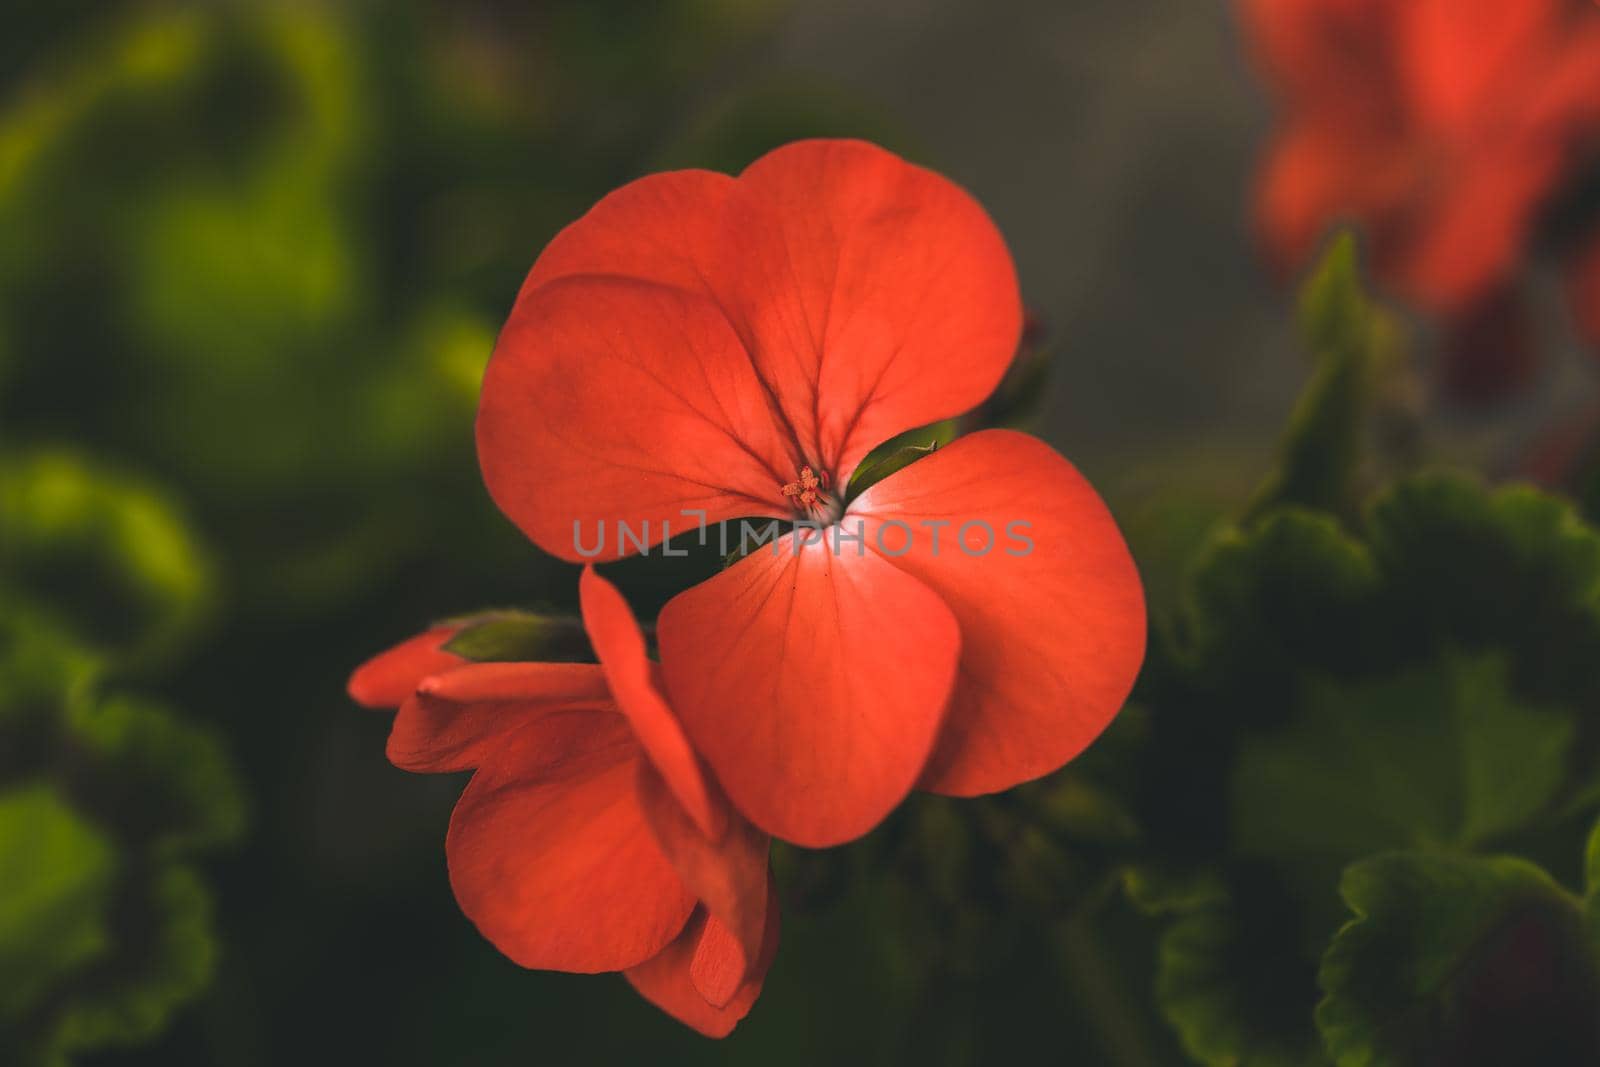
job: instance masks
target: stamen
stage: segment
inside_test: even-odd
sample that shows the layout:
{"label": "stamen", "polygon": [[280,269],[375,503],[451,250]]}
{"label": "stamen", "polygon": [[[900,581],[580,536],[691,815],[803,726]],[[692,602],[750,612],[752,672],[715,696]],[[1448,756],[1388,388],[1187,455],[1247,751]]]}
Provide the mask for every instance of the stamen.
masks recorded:
{"label": "stamen", "polygon": [[802,466],[797,479],[782,486],[781,491],[783,495],[792,499],[800,509],[807,511],[823,510],[829,507],[830,502],[827,496],[829,477],[826,471],[817,474],[810,466]]}

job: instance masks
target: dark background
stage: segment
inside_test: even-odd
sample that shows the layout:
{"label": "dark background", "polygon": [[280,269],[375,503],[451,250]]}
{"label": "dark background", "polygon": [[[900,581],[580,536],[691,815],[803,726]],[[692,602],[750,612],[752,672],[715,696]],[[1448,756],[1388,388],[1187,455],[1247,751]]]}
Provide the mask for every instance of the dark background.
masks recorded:
{"label": "dark background", "polygon": [[[1086,1064],[1179,1063],[1171,1037],[1147,1005],[1148,945],[1114,904],[1098,945],[1048,923],[992,919],[961,901],[910,906],[872,885],[870,845],[818,872],[813,859],[789,855],[782,950],[760,1003],[727,1042],[706,1042],[637,999],[620,978],[525,973],[500,956],[457,911],[446,882],[442,838],[460,780],[404,775],[383,760],[386,716],[353,707],[342,690],[353,665],[434,618],[490,604],[573,604],[577,576],[521,540],[481,491],[469,436],[477,376],[521,277],[549,236],[615,185],[653,170],[689,164],[734,170],[777,143],[814,134],[865,135],[963,182],[996,217],[1057,362],[1033,428],[1087,472],[1140,542],[1140,509],[1163,492],[1206,500],[1242,493],[1258,480],[1306,369],[1291,343],[1286,290],[1264,274],[1248,229],[1248,188],[1270,111],[1250,72],[1227,4],[1167,0],[991,3],[984,0],[713,0],[418,3],[387,4],[4,4],[0,21],[0,449],[63,448],[148,484],[184,517],[211,560],[203,618],[168,653],[118,672],[117,686],[156,698],[225,739],[251,811],[246,835],[208,860],[221,953],[214,984],[150,1045],[82,1058],[96,1064],[1006,1063],[1039,1058]],[[1439,453],[1507,469],[1534,426],[1578,403],[1588,379],[1569,357],[1496,418],[1440,411]]]}

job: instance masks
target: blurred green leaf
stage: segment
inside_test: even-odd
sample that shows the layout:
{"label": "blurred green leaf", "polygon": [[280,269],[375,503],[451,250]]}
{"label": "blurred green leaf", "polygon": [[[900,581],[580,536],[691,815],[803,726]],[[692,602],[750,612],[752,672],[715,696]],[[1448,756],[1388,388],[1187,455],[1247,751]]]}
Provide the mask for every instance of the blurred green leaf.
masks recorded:
{"label": "blurred green leaf", "polygon": [[68,452],[40,452],[0,461],[0,586],[44,615],[58,620],[85,644],[125,661],[169,654],[189,635],[209,604],[213,577],[209,556],[184,523],[170,500],[148,485],[107,472]]}
{"label": "blurred green leaf", "polygon": [[110,950],[109,910],[118,865],[112,842],[68,807],[47,784],[36,783],[0,794],[0,1035],[17,1022],[52,988]]}
{"label": "blurred green leaf", "polygon": [[217,955],[211,896],[195,872],[179,864],[158,869],[132,899],[139,905],[136,916],[125,916],[120,930],[125,939],[115,964],[92,977],[64,1009],[56,1031],[56,1048],[71,1052],[142,1043],[162,1030],[175,1009],[198,994],[210,981]]}
{"label": "blurred green leaf", "polygon": [[1315,375],[1297,404],[1281,442],[1279,464],[1257,492],[1246,513],[1253,518],[1275,507],[1294,504],[1345,516],[1353,512],[1362,457],[1367,411],[1371,403],[1380,362],[1395,345],[1392,326],[1383,312],[1369,298],[1361,280],[1355,238],[1348,232],[1340,233],[1306,282],[1300,296],[1300,328],[1305,343],[1316,359]]}
{"label": "blurred green leaf", "polygon": [[1296,903],[1268,879],[1248,879],[1221,896],[1191,896],[1196,905],[1183,911],[1163,934],[1159,948],[1157,996],[1165,1016],[1176,1029],[1187,1053],[1209,1067],[1313,1067],[1327,1063],[1309,1025],[1317,990],[1302,955],[1305,933]]}
{"label": "blurred green leaf", "polygon": [[1509,1064],[1587,1064],[1600,1062],[1600,972],[1584,931],[1584,918],[1575,900],[1538,868],[1519,859],[1389,853],[1355,864],[1345,873],[1340,892],[1356,917],[1337,936],[1324,957],[1319,980],[1326,993],[1316,1017],[1330,1052],[1341,1067],[1418,1067],[1429,1064],[1499,1067]]}
{"label": "blurred green leaf", "polygon": [[1600,822],[1597,822],[1589,837],[1585,859],[1585,884],[1591,937],[1596,953],[1600,955]]}
{"label": "blurred green leaf", "polygon": [[1510,693],[1502,660],[1451,658],[1373,682],[1313,682],[1297,716],[1281,729],[1246,738],[1239,750],[1232,797],[1237,845],[1244,854],[1284,861],[1308,860],[1331,864],[1332,873],[1354,858],[1388,848],[1474,846],[1518,829],[1547,806],[1563,782],[1575,725],[1567,712],[1526,706]]}
{"label": "blurred green leaf", "polygon": [[206,731],[181,720],[164,709],[123,697],[73,705],[69,713],[70,745],[93,761],[95,773],[78,787],[84,803],[117,829],[124,842],[152,849],[163,856],[233,840],[244,829],[244,802],[231,763],[219,741]]}
{"label": "blurred green leaf", "polygon": [[[208,895],[192,871],[173,865],[172,857],[233,838],[243,826],[243,802],[235,771],[215,738],[154,705],[95,692],[97,657],[80,651],[56,628],[0,597],[0,790],[0,867],[0,1045],[28,1064],[65,1065],[75,1052],[144,1040],[161,1028],[175,1006],[193,996],[207,981],[215,952]],[[13,966],[27,972],[13,981]]]}

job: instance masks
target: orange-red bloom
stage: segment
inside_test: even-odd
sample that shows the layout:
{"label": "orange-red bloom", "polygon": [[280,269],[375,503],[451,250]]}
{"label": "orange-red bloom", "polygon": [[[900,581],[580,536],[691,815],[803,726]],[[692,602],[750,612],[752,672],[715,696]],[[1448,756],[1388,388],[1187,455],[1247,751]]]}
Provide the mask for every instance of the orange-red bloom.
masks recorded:
{"label": "orange-red bloom", "polygon": [[399,706],[387,747],[390,760],[403,769],[422,772],[476,771],[455,808],[446,842],[450,881],[463,912],[497,948],[522,966],[588,973],[620,970],[643,996],[705,1035],[724,1036],[751,1009],[776,950],[779,915],[767,868],[768,839],[730,809],[718,786],[706,776],[657,687],[641,634],[620,594],[596,574],[585,572],[581,587],[584,621],[601,664],[467,663],[440,649],[453,630],[435,629],[380,655],[356,671],[349,684],[352,697],[372,706]]}
{"label": "orange-red bloom", "polygon": [[1262,170],[1256,210],[1261,233],[1276,262],[1289,270],[1303,264],[1332,222],[1359,222],[1369,238],[1377,270],[1401,295],[1451,320],[1484,312],[1517,277],[1542,214],[1583,168],[1600,160],[1600,8],[1590,0],[1240,0],[1245,26],[1282,106],[1282,124]]}
{"label": "orange-red bloom", "polygon": [[[1022,315],[1014,269],[1000,234],[977,203],[950,181],[859,141],[806,141],[775,150],[735,177],[697,170],[653,175],[617,190],[557,237],[534,264],[487,369],[476,432],[486,483],[500,508],[543,549],[574,562],[594,555],[596,536],[624,523],[643,546],[704,522],[754,516],[813,521],[822,535],[758,551],[670,602],[657,621],[665,686],[689,736],[740,811],[769,833],[813,847],[848,840],[872,828],[914,786],[956,795],[996,791],[1056,769],[1086,746],[1119,710],[1142,660],[1146,625],[1140,582],[1115,522],[1086,480],[1045,444],[1016,432],[980,431],[896,473],[845,505],[842,489],[869,450],[897,433],[974,408],[999,382],[1017,345]],[[606,552],[638,550],[615,537]]]}

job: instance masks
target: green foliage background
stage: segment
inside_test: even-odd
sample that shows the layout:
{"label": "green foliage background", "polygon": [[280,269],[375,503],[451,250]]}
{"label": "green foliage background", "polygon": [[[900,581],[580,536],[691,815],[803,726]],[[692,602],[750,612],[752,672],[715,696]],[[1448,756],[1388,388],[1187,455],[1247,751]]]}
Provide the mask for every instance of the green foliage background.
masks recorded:
{"label": "green foliage background", "polygon": [[[504,312],[538,248],[603,192],[652,168],[695,165],[731,170],[782,141],[818,134],[867,136],[940,167],[893,111],[819,78],[765,77],[753,61],[797,19],[779,0],[485,3],[7,5],[0,49],[0,1063],[238,1064],[769,1063],[1357,1065],[1600,1064],[1600,534],[1564,499],[1501,479],[1498,467],[1437,443],[1442,427],[1407,403],[1420,363],[1412,324],[1366,292],[1355,240],[1334,239],[1295,308],[1263,283],[1261,299],[1294,324],[1270,355],[1304,381],[1242,452],[1225,426],[1179,456],[1129,439],[1087,468],[1124,522],[1151,594],[1153,651],[1133,701],[1106,736],[1064,772],[1002,796],[962,802],[919,796],[866,841],[824,854],[779,850],[785,942],[759,1007],[728,1042],[709,1044],[638,1001],[620,979],[523,973],[475,935],[448,895],[441,841],[458,782],[401,775],[382,760],[385,717],[351,708],[341,692],[350,666],[437,616],[516,606],[570,611],[575,576],[532,550],[492,509],[479,483],[469,432],[478,379]],[[979,424],[1025,424],[1075,455],[1065,390],[1095,388],[1072,320],[1049,326],[993,402],[972,416],[885,445],[888,465]],[[645,612],[684,577],[635,564],[617,574]],[[504,612],[474,638],[489,657],[528,639],[527,619]],[[1167,222],[1162,247],[1207,242],[1199,215]],[[1021,111],[1001,125],[1020,139],[1049,137]],[[1209,279],[1198,273],[1173,284],[1204,306]]]}

